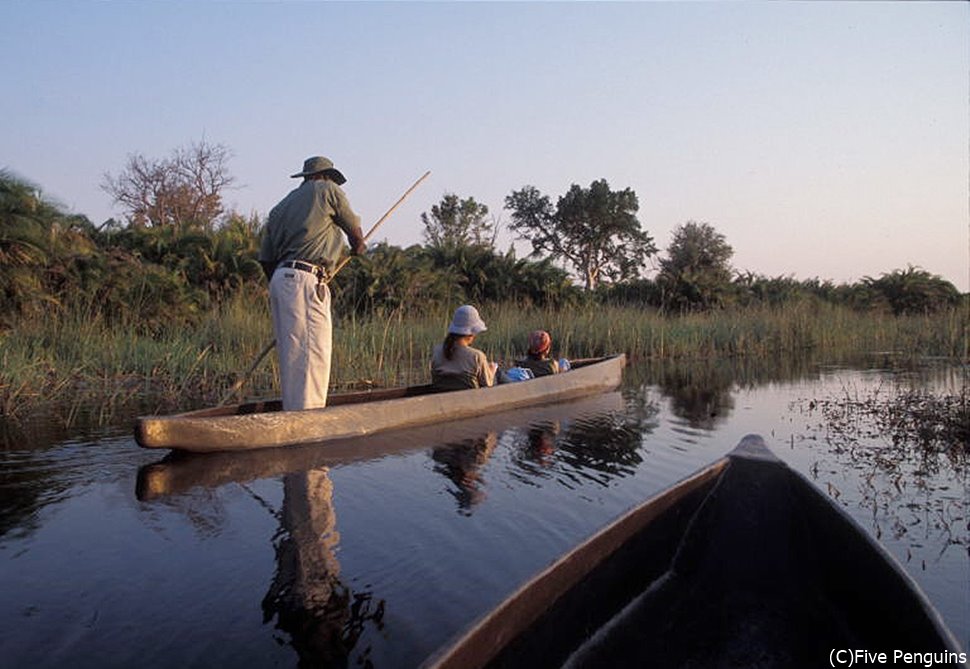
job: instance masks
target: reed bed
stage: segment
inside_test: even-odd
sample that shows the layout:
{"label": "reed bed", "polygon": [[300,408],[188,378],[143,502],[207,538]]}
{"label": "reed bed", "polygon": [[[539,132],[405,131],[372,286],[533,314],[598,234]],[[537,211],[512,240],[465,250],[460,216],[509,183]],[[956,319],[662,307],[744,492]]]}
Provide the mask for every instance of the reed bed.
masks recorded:
{"label": "reed bed", "polygon": [[[71,402],[141,402],[149,410],[172,410],[217,402],[273,336],[265,302],[237,297],[190,328],[173,325],[153,334],[139,334],[136,323],[110,322],[90,307],[25,320],[0,336],[0,412],[7,417],[22,416],[45,404]],[[957,310],[935,315],[897,317],[856,312],[823,304],[800,303],[780,308],[760,308],[685,315],[665,315],[649,309],[595,305],[548,311],[511,304],[484,305],[480,310],[490,329],[475,341],[493,359],[508,366],[523,353],[529,331],[540,328],[552,333],[555,355],[573,359],[622,352],[634,359],[665,360],[705,360],[809,354],[822,359],[857,352],[897,352],[966,359],[968,330],[965,314]],[[443,338],[451,313],[443,311],[417,315],[400,310],[368,317],[348,317],[335,320],[332,384],[335,391],[427,381],[431,347]],[[270,354],[248,379],[242,392],[249,396],[270,396],[278,391],[275,356]]]}

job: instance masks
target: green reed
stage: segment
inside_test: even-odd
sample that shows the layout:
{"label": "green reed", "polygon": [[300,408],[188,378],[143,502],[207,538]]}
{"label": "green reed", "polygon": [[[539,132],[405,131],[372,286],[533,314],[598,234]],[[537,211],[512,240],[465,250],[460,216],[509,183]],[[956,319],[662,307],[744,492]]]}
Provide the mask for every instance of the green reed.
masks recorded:
{"label": "green reed", "polygon": [[[109,321],[92,304],[26,319],[0,335],[0,412],[6,416],[22,415],[41,405],[88,397],[93,401],[137,402],[152,397],[151,411],[184,408],[217,402],[273,336],[265,300],[236,297],[189,327],[173,324],[151,334],[141,331],[138,323]],[[960,358],[966,355],[968,325],[962,312],[900,317],[860,313],[834,306],[805,302],[778,308],[754,308],[685,315],[662,314],[652,309],[590,305],[566,309],[544,310],[512,304],[483,305],[480,310],[489,327],[475,342],[493,359],[508,366],[524,353],[529,332],[540,328],[552,333],[554,355],[575,359],[623,352],[632,358],[654,360],[705,360],[809,354],[823,358],[862,352],[901,352],[907,355],[930,355]],[[427,381],[431,348],[444,337],[451,310],[417,314],[398,310],[366,317],[347,317],[335,319],[332,384],[335,391]],[[271,352],[247,380],[242,395],[265,396],[278,392],[276,358]]]}

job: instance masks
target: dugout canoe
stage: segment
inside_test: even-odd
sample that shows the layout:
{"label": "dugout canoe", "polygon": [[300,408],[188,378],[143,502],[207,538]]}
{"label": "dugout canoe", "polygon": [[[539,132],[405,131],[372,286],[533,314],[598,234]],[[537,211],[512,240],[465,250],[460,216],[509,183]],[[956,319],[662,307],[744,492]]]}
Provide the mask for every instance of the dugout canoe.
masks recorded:
{"label": "dugout canoe", "polygon": [[934,666],[964,666],[967,657],[932,605],[898,563],[844,511],[808,481],[776,458],[757,435],[748,435],[730,454],[642,504],[551,565],[423,665],[427,668],[526,667],[812,667],[845,665],[851,652],[887,653],[891,663],[894,651],[933,654]]}
{"label": "dugout canoe", "polygon": [[442,446],[465,443],[484,438],[490,432],[511,430],[528,431],[534,428],[572,429],[578,425],[595,425],[625,411],[625,403],[620,391],[611,391],[572,400],[494,413],[463,420],[400,429],[362,437],[332,441],[322,448],[312,444],[259,450],[198,454],[175,451],[166,452],[159,461],[140,466],[136,478],[136,498],[140,501],[150,501],[184,494],[197,488],[214,489],[230,483],[249,483],[256,480],[374,460]]}
{"label": "dugout canoe", "polygon": [[427,385],[332,395],[326,408],[298,411],[282,411],[279,400],[254,402],[199,410],[170,416],[148,416],[137,419],[134,432],[137,443],[144,448],[158,448],[197,452],[236,451],[289,446],[364,436],[396,429],[469,418],[490,413],[569,400],[615,389],[621,382],[625,356],[621,354],[604,358],[577,360],[568,372],[520,382],[503,384],[487,388],[436,393]]}

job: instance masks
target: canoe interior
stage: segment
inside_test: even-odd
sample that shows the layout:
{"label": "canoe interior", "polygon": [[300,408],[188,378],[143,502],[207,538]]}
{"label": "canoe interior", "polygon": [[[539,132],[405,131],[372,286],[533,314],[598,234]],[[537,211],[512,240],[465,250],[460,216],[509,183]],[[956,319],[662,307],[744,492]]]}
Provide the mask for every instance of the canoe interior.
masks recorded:
{"label": "canoe interior", "polygon": [[[336,406],[397,399],[424,395],[439,392],[429,384],[411,386],[335,394],[329,396],[327,402],[328,406]],[[257,400],[239,404],[207,408],[180,414],[185,417],[200,418],[278,412],[282,410],[282,404],[279,398],[273,399]],[[605,360],[607,358],[590,358],[571,361],[572,368],[576,369]]]}
{"label": "canoe interior", "polygon": [[[701,477],[670,492],[623,520],[643,526],[617,547],[596,538],[571,558],[588,570],[569,588],[556,581],[572,579],[569,566],[555,565],[503,605],[505,612],[482,625],[434,667],[787,667],[828,665],[828,653],[835,648],[889,652],[902,648],[926,652],[959,649],[925,599],[858,527],[801,477],[780,463],[730,459],[721,462],[715,476]],[[531,609],[545,611],[530,619]]]}

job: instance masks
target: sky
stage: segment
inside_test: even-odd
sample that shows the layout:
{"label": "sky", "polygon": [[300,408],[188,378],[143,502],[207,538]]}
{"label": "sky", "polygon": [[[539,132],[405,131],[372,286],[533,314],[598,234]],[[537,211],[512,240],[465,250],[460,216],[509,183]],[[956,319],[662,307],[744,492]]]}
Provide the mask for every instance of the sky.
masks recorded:
{"label": "sky", "polygon": [[[298,182],[289,178],[310,155],[328,155],[349,179],[344,188],[366,232],[420,175],[432,173],[373,236],[401,247],[423,242],[421,216],[450,192],[486,205],[502,229],[500,249],[513,243],[505,197],[529,184],[555,201],[572,187],[604,178],[613,190],[632,189],[639,199],[638,220],[663,252],[677,227],[689,221],[710,223],[735,250],[731,263],[738,272],[849,282],[915,265],[970,291],[970,4],[963,2],[478,2],[142,1],[88,2],[3,0],[0,4],[0,167],[32,182],[64,207],[97,223],[123,214],[102,188],[105,174],[118,175],[132,153],[159,159],[201,140],[230,149],[228,169],[237,182],[224,201],[242,214],[263,216]],[[531,249],[526,241],[517,241],[520,258]]]}

